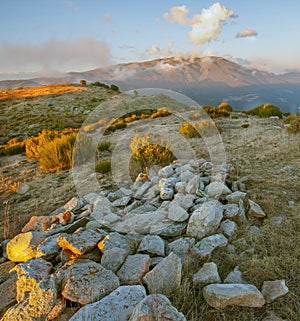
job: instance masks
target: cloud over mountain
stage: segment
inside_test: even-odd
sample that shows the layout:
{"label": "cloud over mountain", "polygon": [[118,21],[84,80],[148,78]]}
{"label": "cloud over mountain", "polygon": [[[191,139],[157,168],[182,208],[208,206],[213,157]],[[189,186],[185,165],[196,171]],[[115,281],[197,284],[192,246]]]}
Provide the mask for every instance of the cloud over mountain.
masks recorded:
{"label": "cloud over mountain", "polygon": [[189,31],[189,37],[192,43],[197,44],[203,44],[212,40],[216,40],[219,37],[223,27],[226,20],[237,17],[234,12],[228,9],[224,6],[217,2],[212,5],[207,9],[202,9],[201,13],[193,15],[191,18],[188,17],[189,11],[185,5],[173,7],[170,9],[170,13],[165,13],[163,18],[167,21],[172,23],[176,22],[183,25],[191,26],[191,31]]}

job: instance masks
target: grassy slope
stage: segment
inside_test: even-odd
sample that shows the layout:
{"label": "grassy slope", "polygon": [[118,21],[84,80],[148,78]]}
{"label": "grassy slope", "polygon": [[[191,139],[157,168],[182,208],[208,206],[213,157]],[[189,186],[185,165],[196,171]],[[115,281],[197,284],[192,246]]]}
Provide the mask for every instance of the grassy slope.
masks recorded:
{"label": "grassy slope", "polygon": [[[299,179],[300,167],[299,135],[289,135],[274,126],[283,126],[282,121],[262,120],[251,116],[249,128],[241,128],[242,119],[221,119],[216,121],[222,130],[222,135],[228,159],[237,169],[236,177],[249,175],[248,193],[252,199],[258,202],[269,216],[264,220],[251,220],[241,228],[235,239],[245,238],[245,244],[236,242],[236,254],[231,254],[221,249],[213,253],[212,261],[217,262],[222,280],[238,264],[247,282],[255,284],[260,290],[264,280],[284,279],[291,292],[260,309],[230,307],[219,311],[207,306],[200,291],[192,286],[191,277],[202,265],[196,261],[184,267],[185,275],[182,286],[171,299],[175,306],[184,313],[189,321],[198,321],[245,320],[249,321],[260,320],[274,312],[283,319],[296,321],[300,312],[299,301],[299,260],[300,256],[299,249],[296,245],[300,243],[299,235],[300,191]],[[21,158],[21,162],[12,162],[18,157],[5,159],[3,168],[11,175],[15,175],[19,180],[26,179],[26,174],[32,180],[30,196],[13,193],[1,195],[1,206],[5,200],[11,199],[10,214],[13,220],[24,224],[32,214],[45,215],[64,203],[76,193],[72,179],[71,172],[67,171],[46,175],[39,171],[34,163],[25,164],[25,159]],[[13,117],[9,112],[24,108],[19,114],[20,120],[14,123],[14,130],[23,131],[28,122],[36,122],[34,113],[28,118],[26,107],[29,102],[36,113],[43,105],[53,110],[53,117],[62,111],[63,116],[68,112],[66,119],[74,117],[73,107],[83,106],[83,111],[92,108],[111,94],[105,90],[91,87],[88,91],[77,93],[69,93],[52,97],[38,97],[27,100],[17,100],[10,105],[6,102],[4,107],[6,120],[13,121]],[[198,156],[209,158],[201,139],[193,138],[189,142],[198,152]],[[261,227],[261,235],[251,236],[246,233],[251,224]],[[283,214],[286,218],[278,228],[269,218]],[[169,126],[180,126],[175,122],[169,124],[167,120],[156,119],[150,122],[156,123],[163,122],[167,134]],[[280,169],[287,165],[292,165],[293,169],[284,172]],[[51,124],[52,118],[47,117],[43,126]],[[254,248],[251,253],[241,254],[249,248]],[[294,201],[296,205],[288,205],[288,201]],[[94,97],[98,102],[90,101]],[[38,117],[43,117],[41,112]]]}

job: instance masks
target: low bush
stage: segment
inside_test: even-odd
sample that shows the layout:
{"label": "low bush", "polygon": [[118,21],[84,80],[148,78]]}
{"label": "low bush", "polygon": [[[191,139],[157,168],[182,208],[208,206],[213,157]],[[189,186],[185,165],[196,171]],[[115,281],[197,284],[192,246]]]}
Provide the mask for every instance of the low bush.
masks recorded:
{"label": "low bush", "polygon": [[109,160],[102,160],[98,161],[95,167],[95,171],[99,173],[104,174],[109,173],[111,170],[111,161]]}
{"label": "low bush", "polygon": [[107,141],[102,141],[102,142],[98,144],[97,149],[97,150],[101,152],[102,151],[107,151],[109,150],[111,146],[111,142]]}
{"label": "low bush", "polygon": [[291,114],[293,115],[289,115],[284,121],[286,125],[285,128],[288,133],[290,133],[295,134],[300,132],[300,114]]}
{"label": "low bush", "polygon": [[200,135],[193,125],[189,123],[185,122],[184,124],[180,125],[179,129],[180,133],[190,138],[200,137]]}
{"label": "low bush", "polygon": [[[223,109],[222,104],[219,107],[205,106],[202,107],[209,115],[211,118],[223,117],[227,117],[230,116],[228,109],[230,109],[229,106],[232,107],[229,104],[227,105],[226,106],[224,102],[224,107]],[[218,108],[221,106],[222,108]]]}
{"label": "low bush", "polygon": [[145,134],[144,136],[140,136],[137,132],[131,141],[130,146],[132,151],[132,155],[130,161],[130,175],[133,177],[137,176],[141,172],[145,172],[151,167],[155,165],[165,166],[177,159],[170,149],[171,148],[169,144],[160,140],[158,142],[152,134]]}
{"label": "low bush", "polygon": [[[49,172],[70,168],[72,167],[73,156],[73,152],[78,130],[74,129],[69,129],[61,131],[44,129],[38,136],[29,138],[25,141],[27,157],[31,159],[37,159],[42,170]],[[93,147],[91,138],[84,135],[80,135],[76,143],[76,148],[77,162],[80,161],[84,162],[89,159],[93,151]]]}
{"label": "low bush", "polygon": [[0,146],[0,156],[10,156],[20,154],[24,152],[25,152],[25,143],[24,141],[20,141],[18,138],[14,138],[10,140],[5,144]]}
{"label": "low bush", "polygon": [[269,104],[263,104],[247,111],[246,110],[246,114],[252,115],[264,118],[267,118],[273,116],[277,116],[280,118],[282,118],[282,114],[281,110],[277,107],[273,105]]}

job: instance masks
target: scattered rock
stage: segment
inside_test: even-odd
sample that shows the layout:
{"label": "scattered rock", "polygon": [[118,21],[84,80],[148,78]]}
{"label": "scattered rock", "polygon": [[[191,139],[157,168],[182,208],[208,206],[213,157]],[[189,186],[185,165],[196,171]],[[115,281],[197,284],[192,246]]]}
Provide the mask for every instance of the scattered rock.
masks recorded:
{"label": "scattered rock", "polygon": [[248,202],[250,207],[248,213],[247,211],[247,215],[251,217],[262,218],[266,217],[266,215],[262,209],[258,204],[253,201],[249,199]]}
{"label": "scattered rock", "polygon": [[152,320],[169,321],[186,321],[186,320],[183,314],[177,311],[178,310],[174,307],[166,296],[159,294],[151,294],[142,300],[135,308],[129,320],[130,321],[148,321]]}
{"label": "scattered rock", "polygon": [[194,238],[190,238],[186,237],[184,238],[180,238],[168,244],[168,253],[170,253],[172,252],[178,256],[182,259],[184,259],[188,254],[190,250],[195,244],[196,242]]}
{"label": "scattered rock", "polygon": [[69,321],[97,320],[106,321],[127,321],[131,315],[134,309],[139,302],[146,297],[146,292],[143,286],[136,285],[134,286],[121,286],[100,301],[87,305],[81,308]]}
{"label": "scattered rock", "polygon": [[114,247],[106,250],[102,256],[101,260],[101,264],[107,269],[111,270],[112,272],[116,273],[121,266],[125,260],[127,256],[126,250],[125,250],[121,248]]}
{"label": "scattered rock", "polygon": [[274,281],[266,281],[263,283],[262,292],[263,295],[267,303],[271,303],[272,302],[277,298],[282,296],[288,293],[289,291],[288,287],[285,284],[285,280],[276,280]]}
{"label": "scattered rock", "polygon": [[58,279],[61,284],[63,297],[73,302],[77,302],[81,304],[86,304],[95,302],[106,296],[114,290],[119,287],[119,279],[113,272],[104,268],[101,264],[85,259],[77,259],[67,263],[59,269],[56,273]]}
{"label": "scattered rock", "polygon": [[246,284],[211,284],[203,288],[203,294],[205,299],[209,305],[213,307],[218,309],[222,309],[228,306],[232,306],[257,307],[261,307],[265,304],[265,300],[263,296],[260,292],[254,285]]}
{"label": "scattered rock", "polygon": [[180,286],[181,282],[181,278],[182,266],[181,260],[175,253],[171,253],[165,258],[149,272],[145,276],[143,279],[148,289],[149,293],[154,294],[162,294],[169,295]]}
{"label": "scattered rock", "polygon": [[214,181],[216,182],[211,182],[210,184],[206,186],[205,191],[205,192],[209,197],[218,199],[221,195],[227,195],[232,193],[230,189],[223,183],[222,182]]}
{"label": "scattered rock", "polygon": [[36,257],[38,245],[47,237],[44,233],[38,232],[28,232],[26,233],[22,233],[17,235],[11,240],[7,243],[6,248],[8,259],[14,262],[25,262],[31,259]]}
{"label": "scattered rock", "polygon": [[245,281],[242,276],[242,272],[240,271],[238,266],[236,266],[232,272],[230,272],[224,280],[224,283],[227,284],[247,284],[249,283]]}
{"label": "scattered rock", "polygon": [[139,246],[138,251],[138,252],[143,253],[149,254],[150,255],[165,256],[165,244],[162,238],[156,235],[148,235],[144,236]]}
{"label": "scattered rock", "polygon": [[57,244],[62,248],[67,249],[71,251],[76,255],[82,255],[88,252],[89,252],[96,247],[99,242],[104,236],[104,235],[94,230],[80,230],[70,235],[69,234],[63,235],[57,237]]}
{"label": "scattered rock", "polygon": [[186,234],[189,236],[194,237],[198,239],[201,239],[206,236],[212,234],[216,232],[223,217],[223,208],[220,202],[216,201],[209,201],[203,204],[202,204],[200,208],[195,210],[190,218],[188,222],[187,230]]}
{"label": "scattered rock", "polygon": [[214,249],[219,248],[217,247],[222,247],[226,246],[228,242],[226,237],[222,234],[217,234],[204,238],[193,246],[191,250],[193,254],[199,257],[200,259],[205,260],[209,259],[210,256]]}
{"label": "scattered rock", "polygon": [[221,279],[218,273],[218,269],[216,264],[214,262],[210,262],[208,263],[204,263],[202,267],[193,277],[193,282],[194,286],[199,287],[209,284],[216,283],[221,283]]}
{"label": "scattered rock", "polygon": [[238,229],[238,227],[236,223],[228,219],[227,219],[221,223],[220,226],[220,230],[226,237],[231,238],[233,235]]}
{"label": "scattered rock", "polygon": [[120,280],[121,284],[131,285],[140,284],[142,283],[142,279],[147,272],[149,272],[150,264],[150,259],[149,255],[145,254],[137,254],[133,255],[129,255],[120,269],[117,274]]}

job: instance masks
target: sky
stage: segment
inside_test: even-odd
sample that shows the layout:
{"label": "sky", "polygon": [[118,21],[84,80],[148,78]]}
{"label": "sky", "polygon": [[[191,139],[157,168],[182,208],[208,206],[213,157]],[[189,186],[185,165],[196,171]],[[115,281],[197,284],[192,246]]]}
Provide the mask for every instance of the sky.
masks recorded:
{"label": "sky", "polygon": [[226,58],[244,65],[276,73],[296,70],[300,71],[300,0],[275,1],[271,0],[222,0],[218,1],[200,0],[154,0],[150,1],[130,0],[0,0],[0,79],[15,79],[38,75],[51,76],[70,71],[84,71],[110,65],[138,61],[144,61],[172,56],[189,58],[215,55]]}

